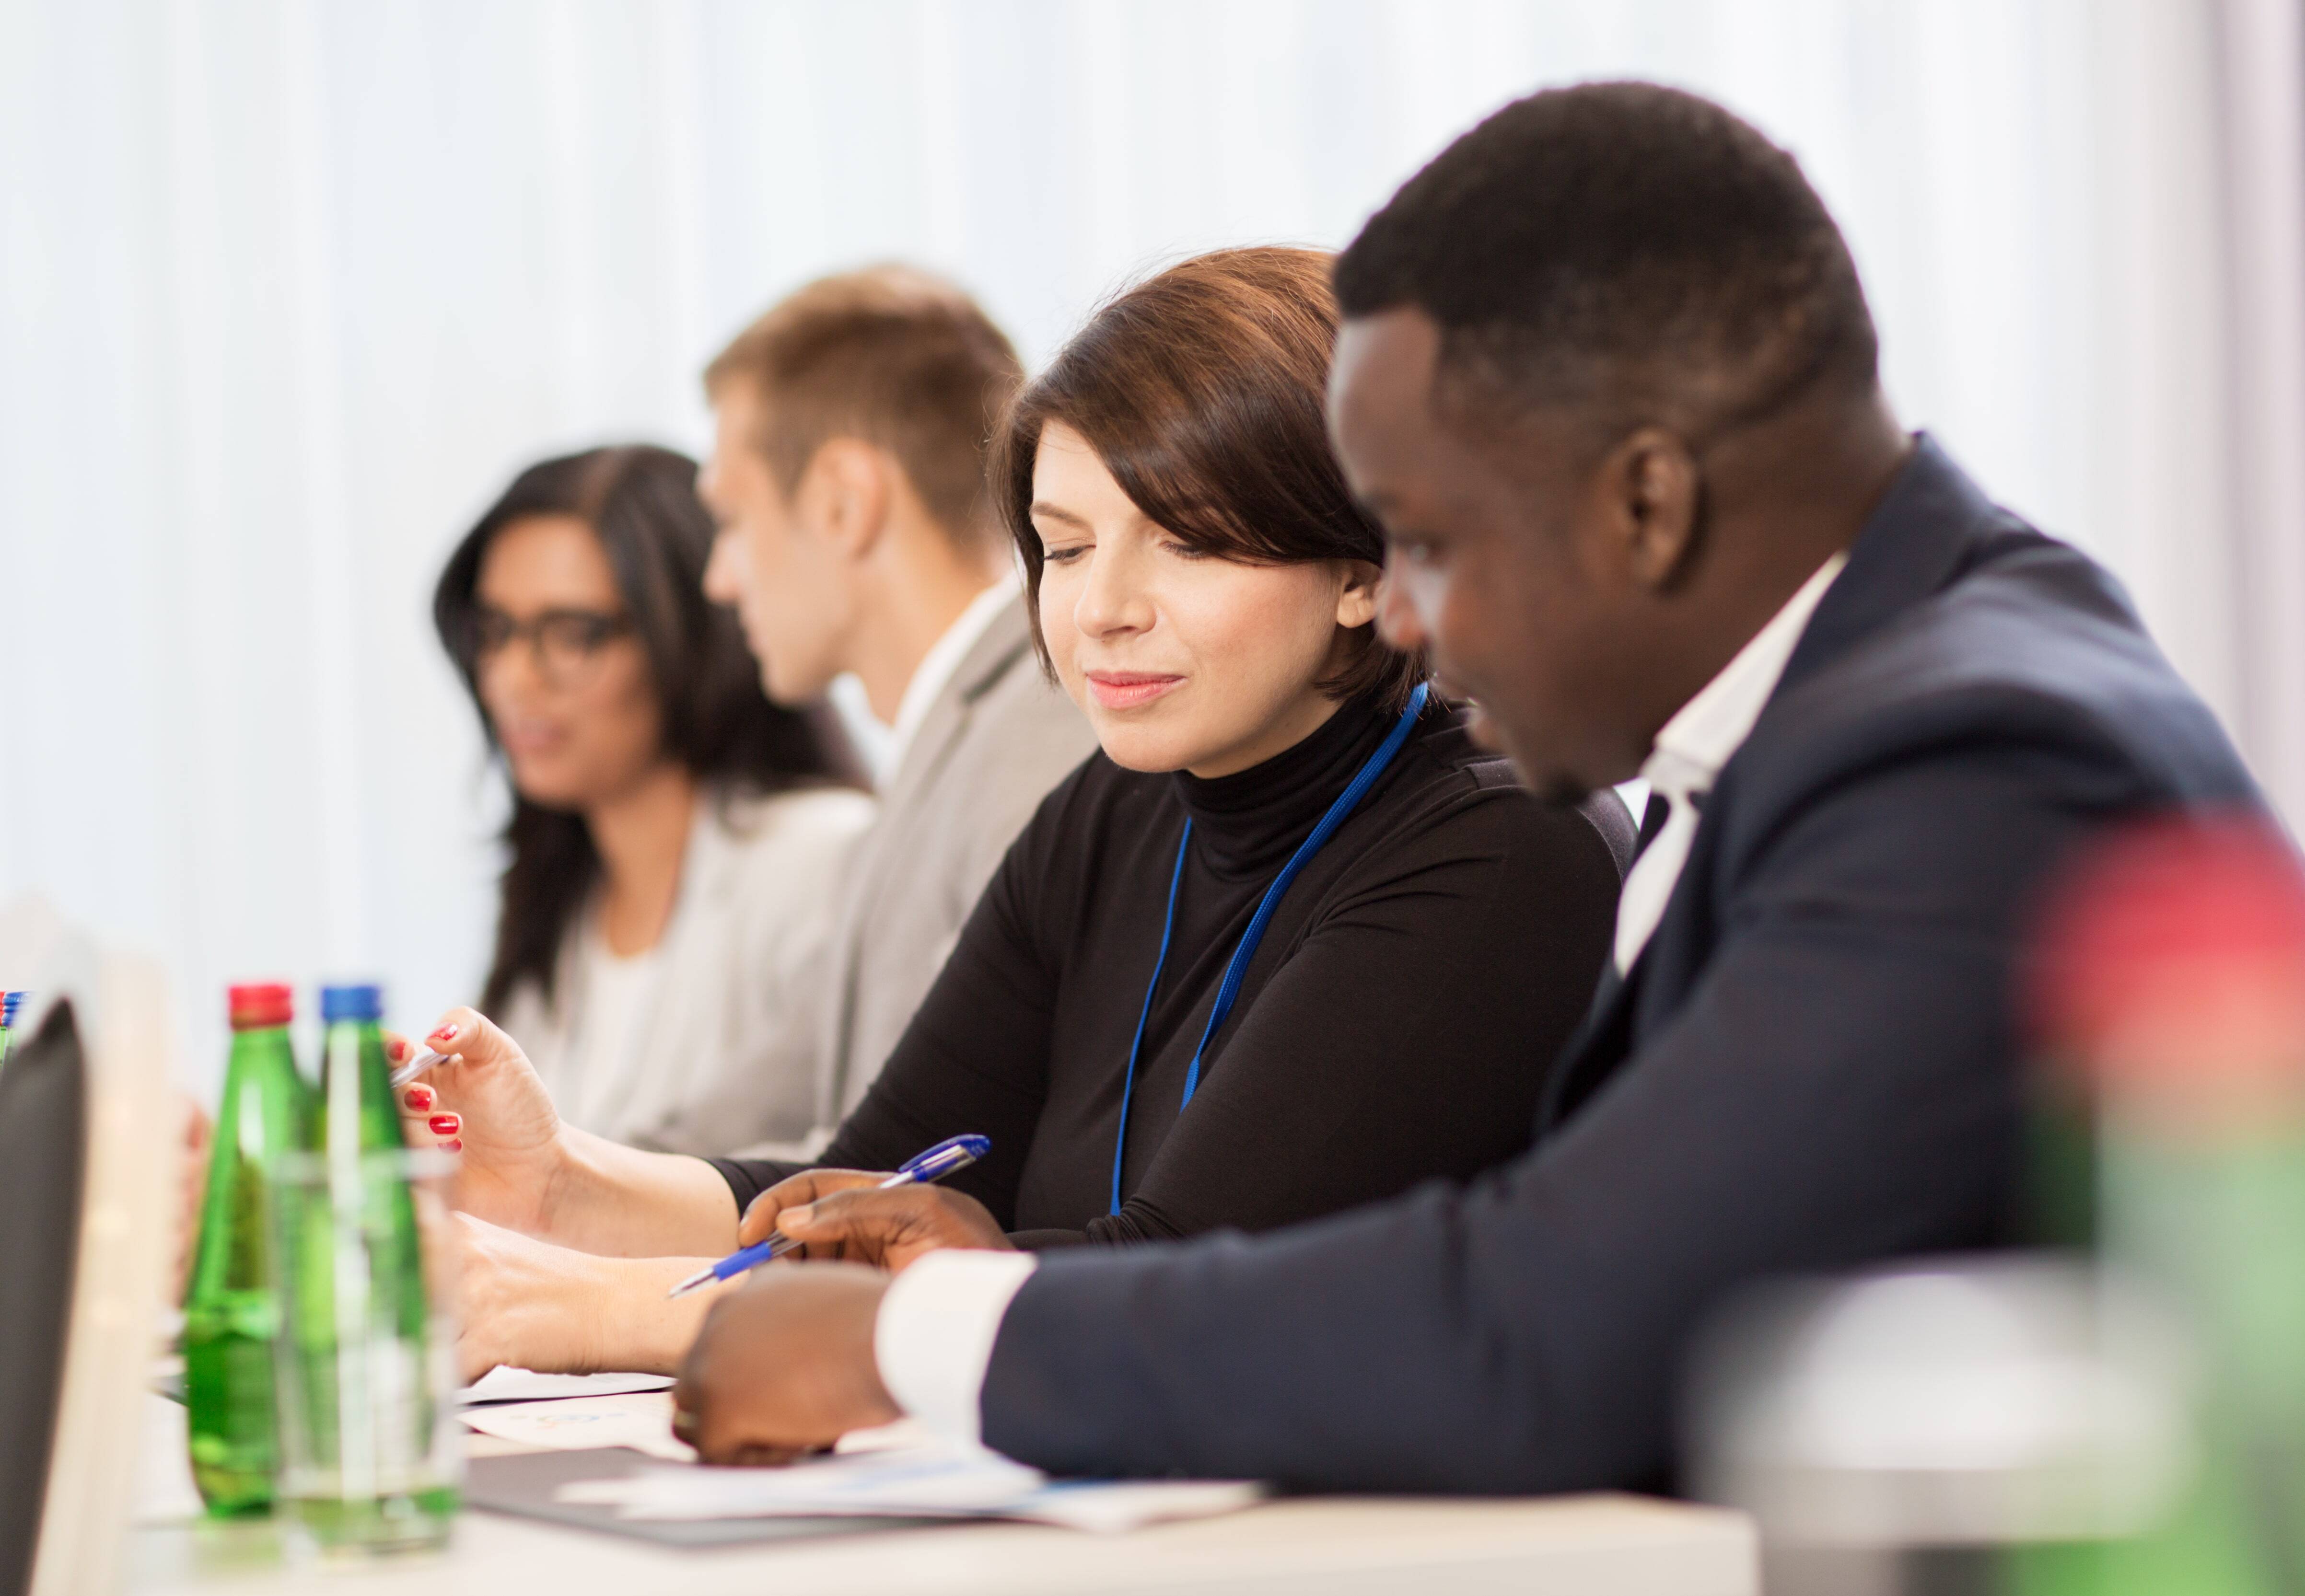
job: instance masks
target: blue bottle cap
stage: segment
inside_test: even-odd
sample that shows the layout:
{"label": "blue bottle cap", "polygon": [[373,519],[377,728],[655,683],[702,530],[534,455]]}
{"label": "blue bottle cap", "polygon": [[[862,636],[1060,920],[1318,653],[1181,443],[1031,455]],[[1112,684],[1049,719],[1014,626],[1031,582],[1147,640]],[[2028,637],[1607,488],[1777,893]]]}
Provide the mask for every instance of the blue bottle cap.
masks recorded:
{"label": "blue bottle cap", "polygon": [[321,1012],[324,1023],[334,1023],[341,1021],[370,1022],[381,1020],[382,1006],[380,985],[370,984],[324,985],[321,990]]}

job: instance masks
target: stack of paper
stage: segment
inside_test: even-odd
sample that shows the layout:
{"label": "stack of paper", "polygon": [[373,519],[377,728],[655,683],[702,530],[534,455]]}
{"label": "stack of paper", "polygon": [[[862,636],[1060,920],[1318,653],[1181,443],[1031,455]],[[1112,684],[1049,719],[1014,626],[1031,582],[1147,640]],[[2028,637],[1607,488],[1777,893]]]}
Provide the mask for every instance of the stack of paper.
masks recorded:
{"label": "stack of paper", "polygon": [[626,1448],[673,1462],[693,1461],[694,1451],[672,1435],[672,1402],[668,1392],[657,1390],[467,1405],[460,1414],[467,1427],[502,1439],[544,1449]]}
{"label": "stack of paper", "polygon": [[580,1375],[539,1373],[524,1369],[499,1365],[461,1391],[460,1401],[465,1405],[561,1399],[664,1390],[675,1384],[671,1377],[647,1373],[610,1372]]}
{"label": "stack of paper", "polygon": [[1263,1485],[1246,1481],[1058,1481],[986,1450],[940,1443],[828,1456],[776,1469],[647,1468],[621,1478],[573,1482],[557,1493],[565,1501],[615,1507],[626,1519],[684,1520],[840,1515],[1022,1519],[1100,1532],[1115,1532],[1164,1520],[1215,1515],[1250,1506],[1264,1493]]}

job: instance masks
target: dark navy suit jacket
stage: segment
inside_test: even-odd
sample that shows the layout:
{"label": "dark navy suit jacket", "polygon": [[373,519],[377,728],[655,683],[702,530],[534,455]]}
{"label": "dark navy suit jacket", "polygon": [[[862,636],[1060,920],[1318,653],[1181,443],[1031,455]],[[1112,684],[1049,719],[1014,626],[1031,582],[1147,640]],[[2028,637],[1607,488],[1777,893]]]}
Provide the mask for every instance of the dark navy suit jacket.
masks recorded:
{"label": "dark navy suit jacket", "polygon": [[1467,1186],[1426,1185],[1398,1201],[1263,1236],[1049,1257],[1010,1304],[995,1345],[981,1407],[986,1441],[1021,1460],[1064,1473],[1262,1477],[1312,1488],[1523,1492],[1661,1483],[1671,1478],[1674,1391],[1691,1333],[1727,1291],[1774,1273],[1841,1270],[1899,1255],[1989,1246],[2009,1239],[2020,1170],[2021,1057],[2012,994],[2029,908],[2061,859],[2122,818],[2174,808],[2258,807],[2262,801],[2216,721],[2148,639],[2115,582],[2088,560],[1995,506],[1925,437],[1862,531],[1752,733],[1705,799],[1689,858],[1654,935],[1622,983],[1611,980],[1559,1065],[1529,1151]]}

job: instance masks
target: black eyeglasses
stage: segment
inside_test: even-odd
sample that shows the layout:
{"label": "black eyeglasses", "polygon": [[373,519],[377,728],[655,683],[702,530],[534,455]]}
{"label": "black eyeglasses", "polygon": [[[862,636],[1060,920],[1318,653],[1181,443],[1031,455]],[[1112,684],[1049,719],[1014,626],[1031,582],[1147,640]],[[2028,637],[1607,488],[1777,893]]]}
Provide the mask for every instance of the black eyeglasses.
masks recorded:
{"label": "black eyeglasses", "polygon": [[539,674],[554,686],[575,685],[596,668],[608,646],[634,631],[631,618],[625,614],[564,608],[548,609],[522,623],[501,611],[482,607],[472,618],[469,632],[468,659],[474,671],[485,668],[515,641],[527,641]]}

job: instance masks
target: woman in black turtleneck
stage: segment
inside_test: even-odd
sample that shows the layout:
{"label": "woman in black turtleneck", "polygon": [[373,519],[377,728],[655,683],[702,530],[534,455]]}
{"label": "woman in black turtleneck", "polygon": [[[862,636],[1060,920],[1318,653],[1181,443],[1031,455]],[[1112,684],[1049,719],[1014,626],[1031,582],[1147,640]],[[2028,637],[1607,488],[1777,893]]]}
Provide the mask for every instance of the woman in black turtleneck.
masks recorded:
{"label": "woman in black turtleneck", "polygon": [[[1391,767],[1280,899],[1227,1022],[1210,1040],[1190,1112],[1179,1114],[1185,1079],[1228,962],[1271,881],[1397,718],[1362,696],[1291,748],[1229,777],[1132,773],[1097,754],[1051,794],[1009,853],[904,1040],[819,1162],[837,1168],[884,1171],[943,1137],[971,1129],[991,1138],[991,1156],[942,1188],[969,1193],[1022,1246],[1176,1237],[1225,1225],[1262,1230],[1390,1195],[1425,1177],[1469,1176],[1525,1147],[1547,1060],[1585,1009],[1612,920],[1618,875],[1607,839],[1586,811],[1540,807],[1467,734],[1461,713],[1430,700]],[[1159,951],[1166,898],[1187,816],[1193,821],[1168,957],[1138,1052],[1118,1212],[1109,1212],[1125,1065]],[[743,1207],[793,1167],[717,1160]]]}
{"label": "woman in black turtleneck", "polygon": [[[1425,1178],[1468,1176],[1524,1147],[1550,1062],[1583,1012],[1605,958],[1632,826],[1610,794],[1574,809],[1537,804],[1425,682],[1425,663],[1378,639],[1380,534],[1350,498],[1324,436],[1321,399],[1336,327],[1324,255],[1262,248],[1217,253],[1175,267],[1112,301],[1012,404],[996,437],[991,488],[1023,560],[1042,658],[1090,717],[1102,749],[1056,789],[1012,847],[881,1074],[814,1167],[643,1155],[561,1126],[516,1050],[474,1016],[434,1087],[462,1121],[468,1209],[596,1259],[477,1228],[467,1289],[467,1366],[649,1368],[676,1363],[710,1293],[668,1306],[664,1289],[699,1262],[642,1252],[721,1253],[783,1223],[810,1252],[898,1265],[935,1245],[1041,1247],[1179,1237],[1222,1226],[1262,1230],[1390,1196]],[[990,1156],[939,1187],[861,1191],[930,1144],[970,1131],[991,1138]],[[1275,900],[1221,1023],[1210,1029],[1222,984],[1271,888],[1360,776],[1365,787]]]}

